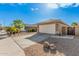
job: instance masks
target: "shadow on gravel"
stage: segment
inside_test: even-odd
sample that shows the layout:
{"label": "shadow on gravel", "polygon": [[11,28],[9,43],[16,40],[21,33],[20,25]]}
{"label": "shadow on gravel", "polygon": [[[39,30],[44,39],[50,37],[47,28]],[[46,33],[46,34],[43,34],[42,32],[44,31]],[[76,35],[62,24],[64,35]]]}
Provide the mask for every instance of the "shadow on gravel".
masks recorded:
{"label": "shadow on gravel", "polygon": [[48,38],[50,36],[46,34],[37,33],[33,35],[33,36],[25,38],[26,39],[28,39],[35,42],[39,43],[39,42],[44,40]]}
{"label": "shadow on gravel", "polygon": [[[45,34],[38,34],[38,33],[30,37],[24,39],[28,39],[32,41],[37,42],[37,43],[42,45],[43,46],[43,43],[46,41],[50,43],[51,45],[52,43],[56,45],[58,51],[63,53],[64,55],[69,56],[79,56],[79,38],[70,39],[62,38],[52,38],[54,37],[51,38],[49,37],[50,35],[49,36]],[[40,49],[41,49],[40,46],[37,46],[36,50],[37,48]],[[36,47],[31,47],[34,49]],[[42,47],[42,48],[43,48],[44,47]],[[29,49],[30,49],[30,48],[29,47]],[[41,53],[41,52],[40,51],[40,53]]]}
{"label": "shadow on gravel", "polygon": [[[40,56],[45,55],[49,55],[49,52],[48,50],[44,49],[43,45],[45,41],[49,42],[51,45],[52,43],[55,44],[57,43],[57,41],[53,41],[53,39],[49,37],[51,36],[47,34],[36,33],[36,34],[30,37],[24,39],[28,39],[32,41],[37,42],[37,44],[36,44],[24,49],[26,55],[32,55],[36,56],[34,55],[38,56],[36,55]],[[58,50],[57,51],[59,52],[56,52],[60,54],[63,52]],[[55,55],[54,53],[53,55],[51,54],[50,54],[51,56]],[[57,55],[58,55],[59,54],[57,54]]]}

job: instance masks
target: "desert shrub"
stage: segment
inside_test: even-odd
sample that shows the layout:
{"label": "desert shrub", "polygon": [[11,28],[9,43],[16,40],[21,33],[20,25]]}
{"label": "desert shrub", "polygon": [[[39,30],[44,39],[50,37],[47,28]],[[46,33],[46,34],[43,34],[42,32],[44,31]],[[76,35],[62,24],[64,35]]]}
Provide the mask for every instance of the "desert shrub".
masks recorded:
{"label": "desert shrub", "polygon": [[11,35],[12,34],[19,33],[20,31],[21,30],[15,27],[7,27],[6,29],[7,33]]}
{"label": "desert shrub", "polygon": [[32,32],[35,32],[34,28],[33,30],[32,28]]}
{"label": "desert shrub", "polygon": [[19,33],[21,30],[17,28],[16,29],[16,33]]}
{"label": "desert shrub", "polygon": [[35,29],[29,29],[28,32],[35,32]]}
{"label": "desert shrub", "polygon": [[28,32],[32,32],[32,29],[29,29]]}
{"label": "desert shrub", "polygon": [[6,32],[10,32],[11,27],[7,27],[5,28]]}

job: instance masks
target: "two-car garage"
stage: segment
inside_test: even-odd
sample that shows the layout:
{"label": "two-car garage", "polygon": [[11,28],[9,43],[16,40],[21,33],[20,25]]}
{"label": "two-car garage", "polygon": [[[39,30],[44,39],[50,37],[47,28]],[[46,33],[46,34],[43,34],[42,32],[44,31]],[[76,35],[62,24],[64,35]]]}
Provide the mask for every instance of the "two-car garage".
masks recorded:
{"label": "two-car garage", "polygon": [[55,32],[56,27],[55,29],[55,24],[46,24],[44,25],[40,25],[39,28],[39,32],[42,33],[55,34],[56,30]]}

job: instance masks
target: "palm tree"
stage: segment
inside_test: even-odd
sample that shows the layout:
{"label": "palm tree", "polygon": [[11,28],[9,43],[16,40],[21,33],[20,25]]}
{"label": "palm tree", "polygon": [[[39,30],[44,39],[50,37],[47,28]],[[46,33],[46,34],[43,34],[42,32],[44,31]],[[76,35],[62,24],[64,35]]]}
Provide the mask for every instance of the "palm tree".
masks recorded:
{"label": "palm tree", "polygon": [[74,27],[79,25],[78,24],[77,22],[76,22],[74,22],[70,25]]}

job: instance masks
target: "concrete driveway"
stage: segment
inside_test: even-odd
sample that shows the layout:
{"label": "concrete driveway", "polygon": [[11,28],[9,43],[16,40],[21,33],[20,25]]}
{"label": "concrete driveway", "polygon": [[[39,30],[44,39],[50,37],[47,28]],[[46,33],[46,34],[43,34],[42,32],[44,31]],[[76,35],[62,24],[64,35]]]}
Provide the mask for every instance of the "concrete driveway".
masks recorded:
{"label": "concrete driveway", "polygon": [[15,37],[13,37],[13,38],[18,45],[23,49],[31,46],[32,45],[33,45],[39,42],[48,38],[48,35],[45,35],[39,34],[35,32],[33,33],[27,33],[24,35],[19,35]]}
{"label": "concrete driveway", "polygon": [[[23,49],[37,43],[36,41],[39,41],[40,38],[40,36],[39,39],[37,39],[38,38],[36,33],[21,33],[20,35],[11,36],[13,36],[3,39],[0,40],[0,55],[3,55],[4,56],[4,55],[7,56],[7,55],[10,56],[11,55],[11,56],[24,56],[25,54]],[[32,36],[34,36],[33,38],[30,39],[30,38],[27,38]],[[35,36],[34,35],[35,35]],[[37,37],[37,38],[36,37]],[[43,39],[43,38],[42,39]],[[33,40],[34,40],[34,41]]]}
{"label": "concrete driveway", "polygon": [[48,36],[47,35],[37,34],[36,32],[34,33],[21,33],[18,35],[13,36],[3,39],[0,40],[0,55],[6,55],[11,56],[9,55],[14,56],[18,56],[16,55],[21,56],[19,55],[23,56],[25,55],[25,54],[23,49],[32,45],[36,44],[36,43],[41,41],[47,38]]}
{"label": "concrete driveway", "polygon": [[9,38],[1,39],[0,42],[0,56],[24,56],[25,54],[23,50],[14,42],[12,38],[8,37]]}

